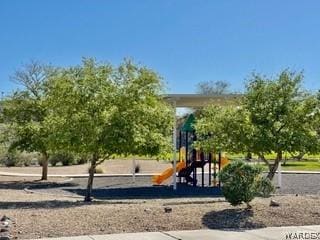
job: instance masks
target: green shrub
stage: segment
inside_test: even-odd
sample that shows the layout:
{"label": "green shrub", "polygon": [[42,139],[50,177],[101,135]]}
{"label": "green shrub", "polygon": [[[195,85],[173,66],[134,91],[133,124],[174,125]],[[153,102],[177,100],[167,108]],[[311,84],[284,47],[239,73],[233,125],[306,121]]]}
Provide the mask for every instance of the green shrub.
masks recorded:
{"label": "green shrub", "polygon": [[75,158],[74,164],[84,164],[88,162],[89,158],[89,156],[84,154],[80,155]]}
{"label": "green shrub", "polygon": [[38,157],[38,162],[39,166],[42,166],[43,164],[43,158],[41,156],[39,159]]}
{"label": "green shrub", "polygon": [[15,166],[19,167],[30,166],[35,159],[36,162],[39,157],[39,154],[37,153],[31,153],[25,152],[13,151],[7,153],[1,157],[1,164],[5,165],[7,167],[11,167]]}
{"label": "green shrub", "polygon": [[236,160],[227,165],[219,174],[222,184],[222,190],[223,194],[228,202],[229,202],[233,205],[239,205],[245,202],[249,208],[250,207],[250,203],[258,194],[261,189],[260,186],[261,182],[261,178],[262,168],[256,165],[252,165],[239,160]]}
{"label": "green shrub", "polygon": [[74,157],[73,155],[68,153],[65,153],[61,155],[62,159],[61,160],[63,166],[69,166],[73,164],[74,162]]}
{"label": "green shrub", "polygon": [[56,153],[51,155],[49,159],[49,161],[52,166],[56,166],[57,164],[61,162],[63,166],[69,166],[73,164],[75,160],[73,155],[69,153],[65,153],[61,152],[60,153]]}
{"label": "green shrub", "polygon": [[33,164],[33,162],[37,161],[38,158],[40,158],[40,154],[36,152],[30,152],[32,153],[26,152],[18,152],[17,156],[18,160],[19,166],[29,166]]}
{"label": "green shrub", "polygon": [[0,165],[6,165],[4,164],[6,157],[7,159],[7,149],[4,148],[6,147],[1,146],[1,143],[0,146]]}
{"label": "green shrub", "polygon": [[8,153],[3,157],[2,161],[2,164],[6,166],[7,167],[12,167],[17,165],[18,164],[17,161],[17,157],[16,159],[15,153]]}
{"label": "green shrub", "polygon": [[60,154],[52,154],[49,158],[49,164],[50,162],[51,166],[56,166],[60,161],[61,163]]}
{"label": "green shrub", "polygon": [[[95,169],[95,173],[100,174],[104,173],[104,169],[100,166],[97,166]],[[88,169],[88,173],[90,173],[90,166]]]}
{"label": "green shrub", "polygon": [[270,196],[273,192],[274,194],[275,188],[272,182],[269,178],[263,177],[262,176],[257,180],[258,182],[258,196],[265,197],[270,197]]}

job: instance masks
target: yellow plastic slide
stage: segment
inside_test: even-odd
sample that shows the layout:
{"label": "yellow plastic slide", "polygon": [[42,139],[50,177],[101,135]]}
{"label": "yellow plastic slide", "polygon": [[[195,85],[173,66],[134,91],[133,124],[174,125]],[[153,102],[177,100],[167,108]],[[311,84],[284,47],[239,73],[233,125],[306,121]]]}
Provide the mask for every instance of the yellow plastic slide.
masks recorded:
{"label": "yellow plastic slide", "polygon": [[226,157],[222,157],[221,160],[221,168],[222,168],[229,164],[230,162],[228,158]]}
{"label": "yellow plastic slide", "polygon": [[[221,166],[220,164],[221,170],[223,168],[230,163],[230,160],[226,157],[221,157]],[[214,168],[218,170],[219,166],[217,162],[216,164],[211,167]]]}
{"label": "yellow plastic slide", "polygon": [[[172,176],[174,171],[173,172],[173,167],[167,169],[159,175],[156,175],[152,177],[152,182],[159,185],[160,184],[165,180]],[[182,170],[182,169],[186,167],[186,163],[183,161],[179,162],[178,162],[176,166],[176,171],[178,172]]]}

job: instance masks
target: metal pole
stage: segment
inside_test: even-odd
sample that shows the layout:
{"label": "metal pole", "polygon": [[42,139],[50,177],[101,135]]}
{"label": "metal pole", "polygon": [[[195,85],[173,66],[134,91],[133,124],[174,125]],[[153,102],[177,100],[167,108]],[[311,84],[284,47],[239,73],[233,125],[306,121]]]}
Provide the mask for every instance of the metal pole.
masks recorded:
{"label": "metal pole", "polygon": [[179,154],[179,161],[182,161],[182,156],[181,152],[182,144],[182,133],[183,132],[179,131],[179,148],[178,146]]}
{"label": "metal pole", "polygon": [[174,112],[173,130],[173,189],[176,190],[177,188],[176,169],[177,162],[176,149],[176,142],[177,138],[176,133],[176,103],[174,100],[173,104]]}
{"label": "metal pole", "polygon": [[134,157],[132,160],[132,178],[134,184],[135,182],[135,171],[136,165]]}
{"label": "metal pole", "polygon": [[212,172],[211,174],[211,169],[212,155],[211,153],[208,154],[209,168],[209,186],[211,186],[211,181],[212,175],[211,177]]}
{"label": "metal pole", "polygon": [[[221,159],[222,155],[221,157],[221,151],[219,151],[218,157],[218,161],[219,161],[218,165],[219,175],[221,171]],[[221,188],[221,181],[219,176],[219,188]]]}
{"label": "metal pole", "polygon": [[282,186],[282,175],[281,162],[279,162],[278,171],[278,187],[281,188]]}
{"label": "metal pole", "polygon": [[[183,132],[179,131],[179,149],[178,147],[179,153],[179,162],[183,161],[182,157],[183,155],[181,151],[182,145],[182,133]],[[182,181],[182,179],[180,175],[179,177],[179,183],[183,182]]]}
{"label": "metal pole", "polygon": [[189,150],[188,143],[189,145],[188,138],[188,131],[186,131],[185,134],[186,138],[185,139],[185,152],[186,164],[187,168],[190,162],[189,159]]}

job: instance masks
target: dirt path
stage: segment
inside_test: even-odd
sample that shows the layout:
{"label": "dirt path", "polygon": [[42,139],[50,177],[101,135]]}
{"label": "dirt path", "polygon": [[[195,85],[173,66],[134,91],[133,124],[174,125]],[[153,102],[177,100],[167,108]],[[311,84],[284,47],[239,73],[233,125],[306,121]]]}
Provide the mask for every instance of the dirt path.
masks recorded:
{"label": "dirt path", "polygon": [[[113,159],[115,160],[109,160],[105,162],[99,166],[106,174],[128,174],[132,173],[132,160]],[[170,162],[163,161],[149,160],[136,160],[136,164],[140,165],[140,173],[156,173],[164,171],[167,168],[172,166]],[[81,174],[88,173],[89,164],[81,164],[83,165],[63,166],[49,167],[49,174]],[[36,174],[41,174],[42,169],[38,166],[31,166],[29,167],[0,167],[0,171],[5,172],[21,173]]]}

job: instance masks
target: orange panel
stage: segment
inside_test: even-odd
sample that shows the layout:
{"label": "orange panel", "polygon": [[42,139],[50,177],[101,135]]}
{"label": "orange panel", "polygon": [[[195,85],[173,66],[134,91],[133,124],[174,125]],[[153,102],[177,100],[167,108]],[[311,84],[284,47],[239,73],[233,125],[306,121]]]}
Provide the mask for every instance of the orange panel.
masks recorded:
{"label": "orange panel", "polygon": [[[173,175],[173,169],[172,167],[167,169],[159,175],[156,175],[152,177],[152,182],[159,185],[160,184],[167,179]],[[176,166],[177,172],[181,171],[182,169],[186,167],[186,164],[183,160],[182,162],[178,162]]]}

